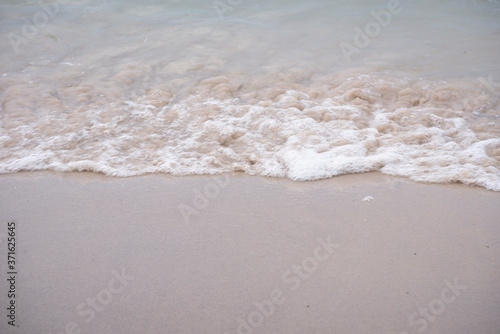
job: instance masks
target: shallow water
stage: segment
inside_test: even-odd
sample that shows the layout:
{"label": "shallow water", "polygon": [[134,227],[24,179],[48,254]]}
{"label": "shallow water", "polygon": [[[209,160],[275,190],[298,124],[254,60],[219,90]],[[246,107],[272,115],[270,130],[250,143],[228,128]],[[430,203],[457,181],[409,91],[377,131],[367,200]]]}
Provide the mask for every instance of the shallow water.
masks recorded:
{"label": "shallow water", "polygon": [[235,171],[300,180],[312,180],[341,174],[374,171],[430,182],[462,182],[500,191],[500,1],[246,1],[168,1],[69,0],[57,2],[5,1],[0,6],[0,173],[28,170],[93,171],[118,176],[163,172],[181,175]]}

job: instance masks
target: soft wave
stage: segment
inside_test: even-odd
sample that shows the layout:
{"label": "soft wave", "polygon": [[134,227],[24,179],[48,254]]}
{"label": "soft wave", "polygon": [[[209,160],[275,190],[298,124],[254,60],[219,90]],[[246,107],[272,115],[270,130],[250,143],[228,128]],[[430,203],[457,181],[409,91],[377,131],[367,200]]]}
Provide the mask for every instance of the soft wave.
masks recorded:
{"label": "soft wave", "polygon": [[[104,81],[97,86],[83,83],[77,86],[56,87],[39,82],[11,84],[3,92],[0,144],[0,173],[28,170],[93,171],[115,176],[128,176],[160,172],[181,175],[242,171],[249,174],[291,178],[295,180],[314,180],[342,174],[376,171],[427,182],[460,182],[500,191],[500,132],[498,124],[498,88],[484,80],[463,79],[445,82],[426,79],[403,79],[402,75],[363,74],[350,71],[327,76],[319,76],[299,70],[254,77],[240,73],[227,72],[181,86],[177,80],[153,82],[141,97],[129,95],[125,101],[120,100],[119,82],[134,82],[150,74],[140,66],[115,74],[116,86]],[[73,105],[74,101],[84,102],[84,106]]]}

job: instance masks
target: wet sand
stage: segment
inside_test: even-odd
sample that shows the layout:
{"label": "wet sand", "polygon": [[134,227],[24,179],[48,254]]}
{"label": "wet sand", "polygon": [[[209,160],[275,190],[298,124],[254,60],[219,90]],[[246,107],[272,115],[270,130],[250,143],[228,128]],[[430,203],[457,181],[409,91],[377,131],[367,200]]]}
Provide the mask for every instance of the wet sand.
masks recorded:
{"label": "wet sand", "polygon": [[500,193],[476,187],[414,183],[406,179],[374,173],[344,176],[313,182],[295,182],[285,179],[255,177],[244,175],[171,177],[163,174],[128,178],[113,178],[91,173],[60,173],[40,172],[0,175],[0,237],[2,278],[7,276],[7,222],[16,222],[16,328],[8,325],[6,291],[9,287],[5,277],[0,284],[2,291],[0,333],[399,333],[497,333],[500,326],[500,223]]}

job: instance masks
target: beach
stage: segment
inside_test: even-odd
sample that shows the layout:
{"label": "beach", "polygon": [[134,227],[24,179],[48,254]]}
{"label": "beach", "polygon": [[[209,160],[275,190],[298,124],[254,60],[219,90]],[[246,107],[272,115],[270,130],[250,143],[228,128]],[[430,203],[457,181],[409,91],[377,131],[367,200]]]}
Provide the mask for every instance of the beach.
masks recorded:
{"label": "beach", "polygon": [[235,0],[5,0],[0,3],[0,259],[0,333],[32,334],[193,333],[384,333],[404,334],[427,333],[500,333],[500,115],[500,0],[387,0],[317,1],[287,0],[249,1]]}
{"label": "beach", "polygon": [[145,4],[136,0],[53,2],[42,4],[25,0],[15,4],[3,4],[0,16],[5,34],[0,34],[0,116],[0,173],[49,170],[60,172],[91,171],[119,177],[158,173],[192,175],[239,172],[303,181],[329,178],[337,175],[370,172],[407,177],[415,181],[442,183],[459,182],[500,192],[500,78],[498,40],[500,4],[496,2],[377,1],[333,2],[327,0],[256,3],[235,2],[223,15],[209,2],[198,0]]}
{"label": "beach", "polygon": [[[16,328],[0,322],[1,333],[493,333],[498,331],[500,247],[498,217],[499,193],[475,187],[418,183],[377,173],[340,176],[329,180],[306,182],[247,176],[241,173],[228,175],[175,177],[166,175],[114,178],[92,173],[68,173],[36,172],[0,176],[0,194],[2,229],[1,246],[6,247],[6,222],[15,221],[17,232]],[[3,261],[0,270],[7,272]]]}

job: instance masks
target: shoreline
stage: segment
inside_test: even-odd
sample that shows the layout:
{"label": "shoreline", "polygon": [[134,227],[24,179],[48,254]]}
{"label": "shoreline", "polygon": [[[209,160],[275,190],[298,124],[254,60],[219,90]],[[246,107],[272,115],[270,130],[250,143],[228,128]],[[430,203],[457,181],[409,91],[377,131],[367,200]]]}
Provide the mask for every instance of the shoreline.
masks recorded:
{"label": "shoreline", "polygon": [[[351,174],[324,180],[302,182],[237,174],[198,176],[147,175],[138,177],[118,178],[90,173],[25,172],[0,175],[0,246],[5,255],[7,223],[15,220],[17,230],[16,329],[9,325],[4,313],[0,328],[1,333],[181,333],[194,332],[217,333],[331,332],[340,333],[466,333],[470,332],[493,333],[499,328],[500,290],[498,286],[500,263],[499,193],[478,187],[455,184],[425,184],[377,173]],[[6,261],[1,261],[0,270],[7,273]],[[0,283],[4,292],[8,282]],[[7,300],[2,298],[5,313]]]}

